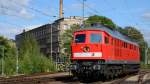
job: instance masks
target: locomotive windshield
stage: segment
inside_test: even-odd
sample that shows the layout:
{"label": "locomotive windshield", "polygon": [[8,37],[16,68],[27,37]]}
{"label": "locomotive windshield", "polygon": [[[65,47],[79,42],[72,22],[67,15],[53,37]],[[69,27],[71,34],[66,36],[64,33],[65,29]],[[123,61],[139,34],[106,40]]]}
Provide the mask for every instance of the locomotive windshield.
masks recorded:
{"label": "locomotive windshield", "polygon": [[90,37],[90,42],[93,43],[98,43],[102,41],[102,35],[100,34],[91,34]]}
{"label": "locomotive windshield", "polygon": [[85,41],[85,39],[86,35],[84,34],[79,34],[77,35],[76,35],[75,39],[75,43],[84,43]]}

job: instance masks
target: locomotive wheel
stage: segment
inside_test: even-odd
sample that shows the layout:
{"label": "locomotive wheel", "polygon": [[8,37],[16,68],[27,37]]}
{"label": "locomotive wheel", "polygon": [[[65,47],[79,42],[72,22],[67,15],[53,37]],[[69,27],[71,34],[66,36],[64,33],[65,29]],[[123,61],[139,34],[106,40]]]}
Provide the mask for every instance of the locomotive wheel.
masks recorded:
{"label": "locomotive wheel", "polygon": [[110,77],[110,79],[113,79],[115,74],[114,70],[111,70]]}
{"label": "locomotive wheel", "polygon": [[110,75],[108,74],[106,74],[105,77],[106,80],[109,80],[110,79]]}
{"label": "locomotive wheel", "polygon": [[103,74],[101,74],[100,79],[103,81],[105,81],[105,75]]}
{"label": "locomotive wheel", "polygon": [[107,73],[104,74],[105,79],[108,80],[110,79],[110,74],[111,72],[107,70]]}
{"label": "locomotive wheel", "polygon": [[119,70],[115,70],[114,77],[118,77],[120,73],[120,71]]}

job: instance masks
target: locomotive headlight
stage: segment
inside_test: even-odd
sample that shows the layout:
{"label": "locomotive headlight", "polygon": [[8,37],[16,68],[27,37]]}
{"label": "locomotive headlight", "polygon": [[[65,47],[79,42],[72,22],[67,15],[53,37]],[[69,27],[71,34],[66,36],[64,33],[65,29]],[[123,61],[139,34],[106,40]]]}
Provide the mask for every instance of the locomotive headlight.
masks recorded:
{"label": "locomotive headlight", "polygon": [[89,52],[90,50],[91,49],[87,46],[86,45],[83,49],[84,52]]}

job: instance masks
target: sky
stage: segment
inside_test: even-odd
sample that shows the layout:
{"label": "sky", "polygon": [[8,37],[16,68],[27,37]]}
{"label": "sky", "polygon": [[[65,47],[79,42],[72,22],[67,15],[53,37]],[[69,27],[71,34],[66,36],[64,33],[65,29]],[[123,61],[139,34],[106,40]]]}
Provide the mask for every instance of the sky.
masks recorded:
{"label": "sky", "polygon": [[[15,39],[15,35],[21,33],[23,29],[27,29],[26,30],[34,28],[45,24],[50,23],[57,19],[58,19],[59,11],[59,0],[0,0],[0,35],[2,35],[6,37],[11,39]],[[150,44],[150,18],[150,0],[85,0],[85,12],[84,12],[86,17],[93,15],[98,15],[105,16],[113,20],[117,25],[122,27],[129,26],[133,26],[135,27],[142,32],[145,38],[149,43]],[[63,0],[63,3],[64,17],[77,16],[82,16],[82,6],[83,8],[82,1],[84,0]]]}

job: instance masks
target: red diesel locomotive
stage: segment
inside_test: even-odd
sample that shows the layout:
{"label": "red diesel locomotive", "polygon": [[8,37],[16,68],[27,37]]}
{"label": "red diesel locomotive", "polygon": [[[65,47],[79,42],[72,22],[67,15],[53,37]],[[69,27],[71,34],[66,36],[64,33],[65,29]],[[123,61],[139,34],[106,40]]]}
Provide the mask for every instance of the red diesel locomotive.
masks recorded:
{"label": "red diesel locomotive", "polygon": [[126,36],[122,34],[115,30],[113,30],[107,27],[102,25],[98,25],[98,26],[85,27],[80,29],[79,30],[74,32],[74,37],[73,41],[71,45],[71,49],[72,55],[71,59],[72,63],[70,68],[73,75],[79,77],[77,78],[82,79],[84,80],[90,78],[90,79],[95,78],[99,78],[97,79],[103,78],[107,78],[107,79],[119,76],[119,75],[124,74],[136,72],[138,72],[139,68],[140,58],[139,47],[137,43],[132,41]]}

